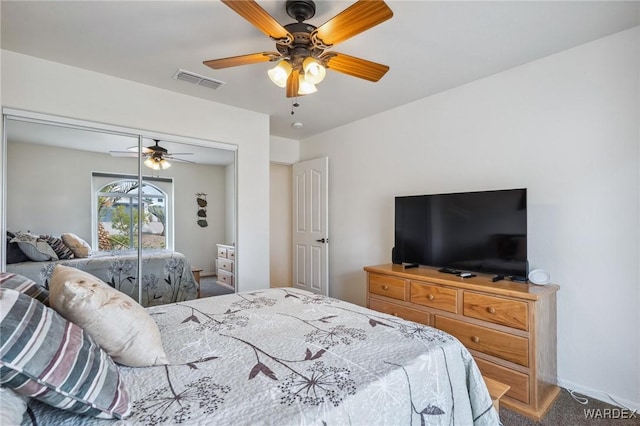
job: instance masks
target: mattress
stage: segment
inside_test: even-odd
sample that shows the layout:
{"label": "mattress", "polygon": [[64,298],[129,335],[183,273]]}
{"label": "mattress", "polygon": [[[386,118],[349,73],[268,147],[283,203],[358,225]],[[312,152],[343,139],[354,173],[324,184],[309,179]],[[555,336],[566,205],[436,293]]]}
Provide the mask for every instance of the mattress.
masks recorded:
{"label": "mattress", "polygon": [[127,420],[100,420],[55,409],[33,400],[28,407],[38,425],[175,425],[471,425],[498,425],[499,419],[479,370],[467,349],[453,337],[439,330],[338,300],[292,288],[275,288],[266,290],[192,300],[146,308],[159,327],[171,365],[136,368],[119,366],[133,406],[133,414]]}

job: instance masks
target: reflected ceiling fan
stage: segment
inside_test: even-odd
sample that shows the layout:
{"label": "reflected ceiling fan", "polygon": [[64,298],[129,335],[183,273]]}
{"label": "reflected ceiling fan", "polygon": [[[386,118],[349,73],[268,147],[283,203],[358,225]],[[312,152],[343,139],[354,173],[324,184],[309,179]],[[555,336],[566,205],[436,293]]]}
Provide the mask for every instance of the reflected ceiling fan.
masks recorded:
{"label": "reflected ceiling fan", "polygon": [[268,75],[275,84],[286,89],[286,96],[290,98],[315,92],[315,85],[323,80],[328,69],[374,82],[383,77],[388,70],[388,66],[336,52],[326,50],[391,18],[394,14],[383,0],[359,0],[319,27],[304,22],[315,15],[315,3],[310,0],[286,0],[286,13],[298,22],[282,26],[275,19],[253,0],[221,0],[225,4],[275,41],[277,52],[264,52],[204,61],[203,63],[213,69],[220,69],[263,62],[279,62],[276,67],[268,71]]}
{"label": "reflected ceiling fan", "polygon": [[[155,143],[153,146],[142,148],[142,155],[145,159],[143,163],[148,167],[154,170],[168,169],[172,164],[167,159],[174,161],[189,163],[194,163],[196,162],[176,157],[176,155],[191,155],[194,153],[169,153],[168,150],[159,145],[159,140],[153,139]],[[138,146],[133,146],[127,151],[110,151],[111,156],[130,157],[138,157]]]}

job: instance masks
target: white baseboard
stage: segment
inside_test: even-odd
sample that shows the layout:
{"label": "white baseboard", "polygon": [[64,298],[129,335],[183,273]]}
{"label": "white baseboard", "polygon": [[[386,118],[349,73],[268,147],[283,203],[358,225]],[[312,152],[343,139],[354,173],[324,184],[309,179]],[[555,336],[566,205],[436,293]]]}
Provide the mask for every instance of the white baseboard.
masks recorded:
{"label": "white baseboard", "polygon": [[[640,413],[640,402],[636,401],[630,401],[623,398],[608,394],[608,393],[593,389],[559,378],[558,379],[558,385],[562,387],[576,392],[583,395],[623,408],[635,410]],[[636,414],[639,418],[640,414]]]}

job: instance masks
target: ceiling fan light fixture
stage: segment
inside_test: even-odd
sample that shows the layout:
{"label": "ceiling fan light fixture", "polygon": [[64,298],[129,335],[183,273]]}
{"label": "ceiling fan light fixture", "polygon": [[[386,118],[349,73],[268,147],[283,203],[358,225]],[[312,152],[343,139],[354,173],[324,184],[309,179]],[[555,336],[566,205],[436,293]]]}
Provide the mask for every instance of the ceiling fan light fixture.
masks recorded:
{"label": "ceiling fan light fixture", "polygon": [[269,77],[273,83],[282,88],[286,87],[287,80],[289,76],[292,71],[292,67],[290,63],[285,60],[281,60],[275,67],[267,71]]}
{"label": "ceiling fan light fixture", "polygon": [[144,161],[144,165],[154,170],[164,170],[170,167],[172,165],[168,161],[162,158],[149,157]]}
{"label": "ceiling fan light fixture", "polygon": [[313,57],[309,56],[310,57],[305,58],[303,62],[304,78],[306,82],[313,84],[318,84],[325,78],[326,74],[326,70],[322,63]]}
{"label": "ceiling fan light fixture", "polygon": [[305,95],[314,93],[318,90],[317,89],[315,85],[305,80],[304,76],[300,75],[299,78],[299,82],[298,95]]}

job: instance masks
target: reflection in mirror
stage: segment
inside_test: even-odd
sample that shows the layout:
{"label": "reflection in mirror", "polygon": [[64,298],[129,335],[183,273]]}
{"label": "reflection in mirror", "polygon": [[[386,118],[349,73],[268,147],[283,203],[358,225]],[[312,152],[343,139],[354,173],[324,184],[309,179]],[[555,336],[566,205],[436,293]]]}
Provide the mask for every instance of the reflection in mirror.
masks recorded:
{"label": "reflection in mirror", "polygon": [[[144,147],[152,147],[158,145],[168,153],[161,159],[169,163],[169,167],[156,169],[143,166],[143,183],[157,186],[167,194],[168,202],[166,226],[161,225],[158,218],[150,214],[145,228],[150,232],[154,229],[164,229],[169,241],[173,242],[175,250],[186,255],[197,275],[201,275],[203,296],[233,292],[235,287],[218,284],[217,273],[217,244],[235,244],[235,153],[231,151],[218,150],[187,143],[161,139],[150,144],[144,141]],[[157,203],[157,199],[150,197],[146,202]],[[163,187],[159,179],[167,181]],[[206,206],[202,206],[202,200],[206,200]],[[206,220],[206,226],[202,226],[202,220]]]}
{"label": "reflection in mirror", "polygon": [[[199,289],[196,279],[215,284],[217,244],[235,244],[235,151],[206,146],[200,141],[162,136],[140,137],[136,134],[109,132],[97,129],[62,126],[52,123],[7,118],[5,122],[6,148],[6,176],[5,229],[7,233],[4,270],[19,273],[46,285],[55,264],[62,263],[92,273],[110,285],[148,306],[196,297]],[[32,243],[17,240],[33,238],[33,247],[46,237],[54,252],[50,257],[35,250],[30,259],[21,249]],[[206,213],[207,227],[198,225],[202,208],[197,203],[197,194],[206,194],[208,202]],[[81,251],[73,254],[73,242],[80,245],[85,241],[91,248],[91,255],[83,259]],[[233,290],[221,289],[213,294],[222,294]]]}

